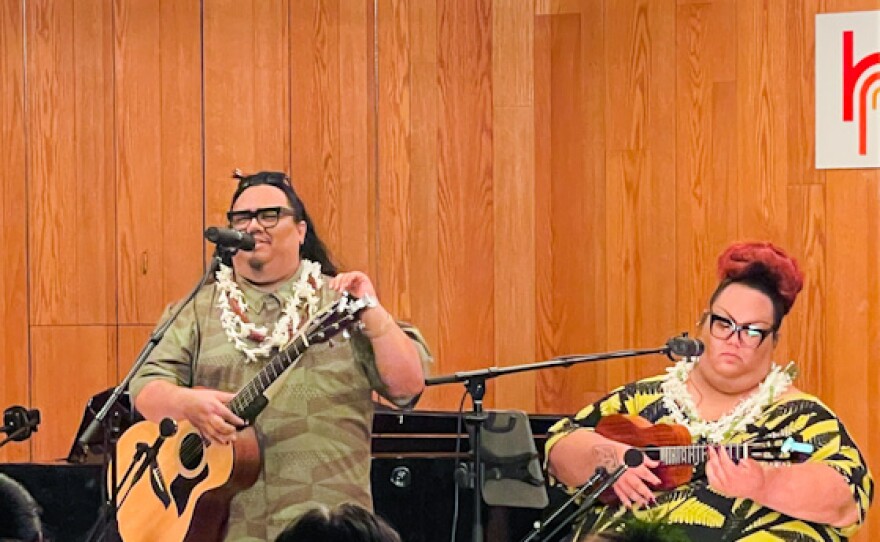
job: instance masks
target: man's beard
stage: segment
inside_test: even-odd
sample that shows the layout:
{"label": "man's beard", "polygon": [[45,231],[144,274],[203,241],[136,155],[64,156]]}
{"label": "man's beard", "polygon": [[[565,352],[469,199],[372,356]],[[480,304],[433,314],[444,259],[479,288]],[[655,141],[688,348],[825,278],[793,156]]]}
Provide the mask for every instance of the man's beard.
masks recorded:
{"label": "man's beard", "polygon": [[258,258],[253,257],[249,258],[247,262],[249,267],[254,271],[259,273],[264,269],[265,263],[264,261]]}

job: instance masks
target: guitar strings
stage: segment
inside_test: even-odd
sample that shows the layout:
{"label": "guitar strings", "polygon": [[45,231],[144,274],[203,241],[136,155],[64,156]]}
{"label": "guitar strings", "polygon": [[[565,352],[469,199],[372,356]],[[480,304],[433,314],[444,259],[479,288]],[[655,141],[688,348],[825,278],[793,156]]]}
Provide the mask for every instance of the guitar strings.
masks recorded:
{"label": "guitar strings", "polygon": [[[294,340],[292,347],[286,348],[277,354],[233,399],[230,403],[230,408],[236,415],[241,416],[252,402],[258,397],[287,369],[293,367],[298,363],[308,346],[303,333]],[[204,443],[202,438],[188,440],[184,437],[180,450],[181,462],[186,465],[194,462],[204,454]],[[335,311],[329,313],[317,322],[318,331],[313,330],[309,335],[316,336],[323,336],[328,330],[333,329],[337,330],[343,327],[342,323],[350,323],[354,321],[353,314],[349,314],[327,326],[325,322]]]}

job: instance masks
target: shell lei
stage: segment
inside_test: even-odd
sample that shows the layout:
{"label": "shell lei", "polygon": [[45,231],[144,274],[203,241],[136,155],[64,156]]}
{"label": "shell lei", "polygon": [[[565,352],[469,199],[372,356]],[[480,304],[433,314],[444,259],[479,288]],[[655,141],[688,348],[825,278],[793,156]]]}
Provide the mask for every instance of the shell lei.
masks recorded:
{"label": "shell lei", "polygon": [[[242,292],[234,280],[233,271],[230,267],[221,264],[216,274],[216,284],[219,291],[218,306],[221,312],[220,321],[229,341],[246,356],[245,363],[255,362],[260,357],[267,357],[276,349],[288,344],[295,330],[300,329],[302,309],[309,318],[317,312],[319,301],[317,291],[323,284],[320,264],[303,258],[301,262],[302,269],[299,279],[293,284],[291,294],[285,295],[281,315],[270,333],[265,326],[258,326],[248,321],[246,314],[248,307]],[[246,340],[257,342],[257,346],[250,346]]]}
{"label": "shell lei", "polygon": [[794,380],[797,371],[794,362],[790,362],[783,368],[774,363],[770,371],[754,393],[743,399],[729,412],[715,421],[705,421],[700,418],[695,404],[686,384],[688,377],[699,358],[683,358],[672,367],[667,369],[667,374],[661,386],[664,394],[662,400],[674,423],[685,426],[694,438],[701,437],[712,443],[722,443],[755,422],[765,408],[788,389]]}

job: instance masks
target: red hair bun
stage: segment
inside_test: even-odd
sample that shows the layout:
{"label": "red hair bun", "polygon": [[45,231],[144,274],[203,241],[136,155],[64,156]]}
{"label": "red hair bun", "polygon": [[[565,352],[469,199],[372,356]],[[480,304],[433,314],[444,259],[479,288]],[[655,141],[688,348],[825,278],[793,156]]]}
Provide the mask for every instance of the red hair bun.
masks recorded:
{"label": "red hair bun", "polygon": [[796,260],[780,248],[768,242],[743,242],[730,245],[718,258],[718,274],[721,281],[728,280],[734,282],[763,275],[767,279],[773,283],[784,305],[784,313],[788,313],[803,285],[803,274],[800,270]]}

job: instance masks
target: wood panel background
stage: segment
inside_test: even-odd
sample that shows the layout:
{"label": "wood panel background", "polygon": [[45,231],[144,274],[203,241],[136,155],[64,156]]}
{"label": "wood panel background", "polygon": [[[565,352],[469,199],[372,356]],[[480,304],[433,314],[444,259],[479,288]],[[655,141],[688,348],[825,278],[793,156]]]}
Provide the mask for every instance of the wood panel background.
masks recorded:
{"label": "wood panel background", "polygon": [[[367,270],[389,309],[423,329],[436,357],[435,374],[545,360],[557,355],[659,346],[672,334],[691,329],[715,283],[714,258],[728,243],[740,239],[770,239],[792,250],[806,271],[807,285],[785,326],[778,359],[798,361],[801,387],[820,396],[841,415],[873,466],[880,464],[879,414],[880,372],[874,360],[880,350],[880,176],[873,170],[817,171],[814,167],[814,18],[817,13],[880,9],[877,0],[287,0],[0,0],[0,240],[3,246],[0,406],[23,404],[43,410],[43,424],[32,440],[0,449],[2,461],[51,460],[66,455],[87,398],[123,378],[164,307],[196,284],[209,249],[201,241],[201,229],[222,223],[232,190],[231,170],[287,169],[328,245],[344,268]],[[486,405],[546,413],[571,413],[621,383],[664,370],[665,360],[645,358],[508,376],[489,383]],[[422,408],[457,409],[464,389],[451,385],[427,390]],[[876,519],[857,539],[880,538]]]}

